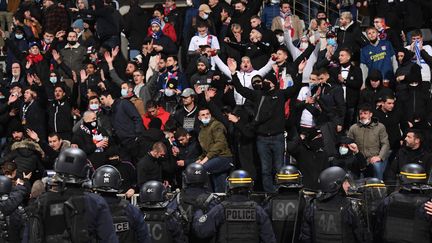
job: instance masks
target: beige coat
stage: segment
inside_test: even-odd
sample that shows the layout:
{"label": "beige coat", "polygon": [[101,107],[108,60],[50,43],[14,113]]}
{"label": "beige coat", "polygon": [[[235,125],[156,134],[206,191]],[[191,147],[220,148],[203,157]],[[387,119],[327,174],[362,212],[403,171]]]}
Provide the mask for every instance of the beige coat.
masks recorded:
{"label": "beige coat", "polygon": [[[292,26],[294,30],[294,37],[291,39],[295,40],[299,39],[303,34],[303,30],[304,26],[303,21],[296,15],[292,15],[291,18]],[[284,27],[282,23],[282,19],[280,16],[276,16],[272,21],[271,30],[274,31],[277,29],[284,30]]]}

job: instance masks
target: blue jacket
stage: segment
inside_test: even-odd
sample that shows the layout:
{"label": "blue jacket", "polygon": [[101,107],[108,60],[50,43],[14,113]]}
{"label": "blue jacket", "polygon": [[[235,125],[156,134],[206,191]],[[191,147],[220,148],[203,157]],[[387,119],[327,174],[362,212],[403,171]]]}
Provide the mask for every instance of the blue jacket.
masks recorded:
{"label": "blue jacket", "polygon": [[115,133],[123,145],[124,144],[133,141],[138,137],[142,135],[145,129],[140,115],[133,104],[129,101],[124,99],[116,99],[113,104],[111,108],[111,116],[110,114],[111,123]]}

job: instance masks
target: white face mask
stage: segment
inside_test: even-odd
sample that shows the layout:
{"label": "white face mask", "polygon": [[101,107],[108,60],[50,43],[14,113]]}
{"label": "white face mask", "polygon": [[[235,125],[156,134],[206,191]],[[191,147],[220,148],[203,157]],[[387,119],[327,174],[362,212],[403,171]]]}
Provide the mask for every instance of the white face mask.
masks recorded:
{"label": "white face mask", "polygon": [[201,121],[204,125],[208,125],[211,119],[211,117],[210,117],[206,119],[204,117]]}
{"label": "white face mask", "polygon": [[207,20],[209,16],[209,15],[205,13],[202,17],[204,20]]}
{"label": "white face mask", "polygon": [[309,43],[307,42],[301,42],[299,48],[299,50],[303,51],[308,47]]}
{"label": "white face mask", "polygon": [[172,89],[168,89],[168,88],[164,90],[164,94],[169,97],[173,96],[175,94],[173,90]]}
{"label": "white face mask", "polygon": [[364,125],[365,125],[369,124],[371,120],[369,119],[364,119],[359,121],[361,122],[360,123]]}
{"label": "white face mask", "polygon": [[89,107],[90,110],[95,111],[99,110],[99,104],[90,104]]}
{"label": "white face mask", "polygon": [[349,149],[345,147],[341,146],[339,148],[339,153],[342,155],[346,155],[349,151]]}
{"label": "white face mask", "polygon": [[277,38],[278,42],[281,44],[285,43],[284,42],[284,36],[282,36],[278,35]]}
{"label": "white face mask", "polygon": [[128,90],[126,89],[121,89],[121,96],[123,97],[127,97],[128,95]]}

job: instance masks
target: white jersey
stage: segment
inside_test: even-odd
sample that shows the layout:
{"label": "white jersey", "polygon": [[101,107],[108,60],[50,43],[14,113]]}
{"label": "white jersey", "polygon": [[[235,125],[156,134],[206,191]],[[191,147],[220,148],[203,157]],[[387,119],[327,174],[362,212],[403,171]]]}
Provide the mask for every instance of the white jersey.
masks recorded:
{"label": "white jersey", "polygon": [[[314,127],[315,125],[315,123],[313,119],[313,115],[306,109],[305,108],[302,112],[302,114],[300,120],[300,125],[306,127]],[[309,86],[305,86],[300,89],[297,99],[299,101],[305,101],[307,97],[311,96],[311,92]]]}

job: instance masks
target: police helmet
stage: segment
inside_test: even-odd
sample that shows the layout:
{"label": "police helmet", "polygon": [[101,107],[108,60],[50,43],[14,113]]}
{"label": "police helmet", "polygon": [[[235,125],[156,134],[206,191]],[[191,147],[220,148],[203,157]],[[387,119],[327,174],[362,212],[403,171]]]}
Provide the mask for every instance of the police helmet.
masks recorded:
{"label": "police helmet", "polygon": [[301,173],[295,166],[291,165],[287,165],[282,167],[276,175],[276,184],[280,186],[280,187],[295,188],[301,188],[303,187],[302,180],[302,175]]}
{"label": "police helmet", "polygon": [[122,182],[121,174],[120,173],[114,166],[110,165],[106,165],[99,167],[94,173],[92,179],[92,188],[98,191],[109,192],[118,192],[120,189]]}
{"label": "police helmet", "polygon": [[142,185],[140,189],[139,198],[141,203],[153,203],[164,202],[166,199],[167,190],[161,182],[153,180],[151,180]]}
{"label": "police helmet", "polygon": [[12,188],[12,183],[11,179],[6,176],[1,175],[0,178],[0,195],[9,194],[11,192]]}
{"label": "police helmet", "polygon": [[58,175],[60,180],[66,183],[81,183],[83,180],[88,178],[89,170],[89,165],[87,161],[87,157],[84,151],[78,148],[68,148],[61,152],[58,157],[55,163],[54,168],[55,171]]}
{"label": "police helmet", "polygon": [[372,201],[384,199],[387,195],[387,189],[385,183],[381,180],[377,178],[367,178],[364,183],[362,190],[363,190],[364,198],[368,201],[372,200]]}
{"label": "police helmet", "polygon": [[195,163],[191,163],[193,164],[188,165],[183,173],[183,178],[184,182],[186,185],[195,184],[199,184],[203,185],[207,183],[208,179],[208,175],[207,172],[201,164]]}
{"label": "police helmet", "polygon": [[399,176],[402,185],[417,184],[426,184],[427,180],[427,177],[425,169],[420,165],[415,163],[411,163],[403,166],[400,171]]}
{"label": "police helmet", "polygon": [[229,189],[242,188],[252,189],[254,182],[253,184],[253,179],[252,179],[247,171],[243,170],[236,170],[232,172],[231,173],[227,179],[228,183],[228,187]]}
{"label": "police helmet", "polygon": [[318,179],[318,182],[320,186],[321,191],[325,193],[334,193],[340,190],[344,181],[348,178],[348,175],[345,170],[340,167],[336,166],[332,166],[322,171]]}

